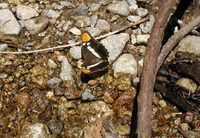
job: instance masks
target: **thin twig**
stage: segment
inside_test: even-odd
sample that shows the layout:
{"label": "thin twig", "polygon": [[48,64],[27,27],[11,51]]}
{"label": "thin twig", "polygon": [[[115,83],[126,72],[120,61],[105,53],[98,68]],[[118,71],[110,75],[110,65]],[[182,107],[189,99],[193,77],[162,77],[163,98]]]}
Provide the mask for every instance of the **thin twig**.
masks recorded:
{"label": "thin twig", "polygon": [[[185,23],[180,20],[178,20],[178,23],[181,28],[185,26],[187,24]],[[198,32],[198,31],[194,29],[190,32],[195,35],[200,36],[200,32]]]}
{"label": "thin twig", "polygon": [[8,46],[18,48],[26,50],[28,49],[24,46],[22,46],[15,44],[8,44]]}
{"label": "thin twig", "polygon": [[163,48],[160,53],[158,59],[156,71],[157,72],[167,56],[179,41],[194,28],[198,25],[200,24],[200,16],[197,17],[197,18],[191,21],[186,25],[183,27],[178,31],[171,37],[169,39],[165,45],[164,44]]}
{"label": "thin twig", "polygon": [[184,131],[178,128],[178,131],[186,138],[190,138],[190,136]]}
{"label": "thin twig", "polygon": [[[53,50],[60,49],[73,46],[79,45],[83,42],[80,41],[78,42],[66,45],[58,46],[44,49],[36,50],[29,51],[15,52],[8,52],[0,51],[0,54],[25,54],[36,53],[40,52],[49,51]],[[98,37],[94,38],[98,40],[99,39],[101,39],[109,36],[120,32],[129,28],[137,25],[147,21],[149,20],[149,17],[148,17],[146,18],[145,18],[135,23],[132,23],[124,27],[121,27],[123,28],[117,30],[104,35],[102,35]]]}

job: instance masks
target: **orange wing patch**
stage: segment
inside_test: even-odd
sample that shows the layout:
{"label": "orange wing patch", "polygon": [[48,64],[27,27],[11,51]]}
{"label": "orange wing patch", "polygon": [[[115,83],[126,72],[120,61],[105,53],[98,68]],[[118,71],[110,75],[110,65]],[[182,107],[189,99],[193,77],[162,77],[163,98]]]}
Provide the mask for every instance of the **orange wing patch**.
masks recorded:
{"label": "orange wing patch", "polygon": [[88,32],[84,32],[82,35],[82,42],[87,42],[91,40],[91,37],[89,33]]}
{"label": "orange wing patch", "polygon": [[87,69],[81,69],[83,73],[90,73],[91,71]]}

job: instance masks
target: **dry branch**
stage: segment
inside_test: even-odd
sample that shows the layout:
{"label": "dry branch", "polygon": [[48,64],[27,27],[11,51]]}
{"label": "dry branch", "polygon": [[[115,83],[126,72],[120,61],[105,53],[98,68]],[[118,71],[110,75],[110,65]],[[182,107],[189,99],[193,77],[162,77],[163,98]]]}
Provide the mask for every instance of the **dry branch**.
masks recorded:
{"label": "dry branch", "polygon": [[160,51],[161,45],[163,39],[164,33],[165,28],[167,24],[167,21],[171,13],[173,8],[175,7],[176,1],[177,0],[164,0],[163,4],[159,11],[152,29],[152,32],[149,39],[147,46],[147,50],[146,55],[144,59],[143,73],[142,74],[141,81],[140,92],[138,96],[138,112],[137,119],[138,117],[137,126],[137,132],[138,138],[150,138],[151,136],[151,124],[152,104],[152,96],[154,87],[155,79],[156,68],[158,55]]}
{"label": "dry branch", "polygon": [[197,17],[197,18],[193,20],[183,27],[178,31],[171,37],[169,39],[165,45],[163,47],[163,49],[162,49],[158,58],[158,60],[156,72],[157,72],[162,64],[166,58],[167,56],[179,41],[187,34],[191,31],[198,25],[200,24],[200,16]]}

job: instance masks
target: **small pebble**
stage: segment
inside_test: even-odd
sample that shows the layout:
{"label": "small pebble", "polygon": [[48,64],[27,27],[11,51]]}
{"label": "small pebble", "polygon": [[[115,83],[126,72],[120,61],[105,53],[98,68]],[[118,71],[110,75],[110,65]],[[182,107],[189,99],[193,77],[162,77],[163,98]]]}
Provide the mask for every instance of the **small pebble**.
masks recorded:
{"label": "small pebble", "polygon": [[128,16],[130,12],[128,3],[127,2],[123,0],[123,1],[116,2],[115,4],[109,4],[107,8],[108,11],[118,14],[122,16]]}
{"label": "small pebble", "polygon": [[44,15],[50,18],[54,18],[57,19],[60,15],[60,13],[58,11],[52,10],[51,9],[44,14]]}
{"label": "small pebble", "polygon": [[164,100],[160,100],[159,103],[159,105],[163,108],[165,108],[167,105],[165,101]]}
{"label": "small pebble", "polygon": [[4,51],[7,47],[8,49],[8,45],[6,44],[0,44],[0,51]]}
{"label": "small pebble", "polygon": [[127,17],[129,21],[133,22],[137,22],[142,19],[141,18],[140,16],[139,16],[131,15]]}
{"label": "small pebble", "polygon": [[110,24],[105,20],[101,19],[100,18],[97,22],[96,26],[94,27],[100,29],[102,31],[108,31],[112,28],[110,28]]}
{"label": "small pebble", "polygon": [[83,47],[79,46],[73,46],[75,47],[71,47],[69,51],[70,56],[71,55],[73,59],[77,59],[77,60],[82,58],[81,52],[81,48]]}
{"label": "small pebble", "polygon": [[95,100],[95,96],[93,95],[89,89],[85,89],[82,93],[81,96],[82,100],[87,100],[92,101],[90,100]]}
{"label": "small pebble", "polygon": [[96,3],[92,3],[94,4],[91,4],[89,9],[87,10],[90,11],[97,11],[101,6],[101,4]]}
{"label": "small pebble", "polygon": [[149,34],[145,34],[141,35],[137,35],[136,38],[136,43],[139,44],[145,44],[146,45],[148,40],[150,36]]}
{"label": "small pebble", "polygon": [[145,17],[148,13],[148,10],[143,8],[140,8],[136,9],[136,14],[141,17]]}
{"label": "small pebble", "polygon": [[69,33],[70,32],[75,35],[81,35],[81,31],[76,27],[72,27],[74,28],[69,29]]}

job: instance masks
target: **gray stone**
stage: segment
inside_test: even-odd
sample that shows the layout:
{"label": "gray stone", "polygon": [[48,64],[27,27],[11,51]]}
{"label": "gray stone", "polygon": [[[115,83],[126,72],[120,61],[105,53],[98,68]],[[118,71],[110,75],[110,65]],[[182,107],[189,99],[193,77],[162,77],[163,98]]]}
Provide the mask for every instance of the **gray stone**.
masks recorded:
{"label": "gray stone", "polygon": [[125,1],[120,1],[114,4],[109,4],[107,8],[108,11],[118,14],[122,16],[128,16],[130,13],[129,6],[127,2]]}
{"label": "gray stone", "polygon": [[90,11],[97,11],[101,6],[101,4],[96,3],[92,3],[94,4],[91,4],[89,9],[87,10]]}
{"label": "gray stone", "polygon": [[108,60],[110,61],[114,61],[121,53],[124,48],[126,43],[127,43],[129,39],[129,35],[125,33],[119,33],[121,34],[117,34],[115,35],[109,36],[106,38],[102,40],[101,41],[101,42],[105,47],[109,53],[109,55]]}
{"label": "gray stone", "polygon": [[53,88],[56,86],[58,86],[61,81],[61,79],[57,78],[51,78],[51,79],[47,81],[47,83],[48,87]]}
{"label": "gray stone", "polygon": [[61,67],[60,78],[64,81],[69,81],[72,85],[74,82],[73,76],[75,73],[71,65],[65,56],[59,56],[58,59],[58,61],[63,62],[61,63]]}
{"label": "gray stone", "polygon": [[27,125],[23,128],[19,137],[22,138],[49,138],[50,136],[50,134],[48,128],[45,124],[41,123],[36,123],[32,125]]}
{"label": "gray stone", "polygon": [[99,19],[97,22],[96,26],[94,27],[100,29],[102,31],[109,31],[111,29],[110,25],[107,21],[103,19]]}
{"label": "gray stone", "polygon": [[57,68],[57,64],[51,59],[48,59],[48,64],[49,68],[56,69]]}
{"label": "gray stone", "polygon": [[36,11],[36,10],[28,6],[21,5],[17,5],[19,6],[16,6],[16,14],[19,19],[23,19],[24,20],[29,19],[35,17],[37,17],[39,15]]}
{"label": "gray stone", "polygon": [[101,32],[98,28],[91,27],[87,27],[83,30],[86,31],[87,31],[94,37],[99,36]]}
{"label": "gray stone", "polygon": [[72,25],[72,22],[70,21],[66,21],[63,26],[63,28],[62,26],[63,31],[67,31],[68,30],[70,25]]}
{"label": "gray stone", "polygon": [[187,36],[180,41],[177,47],[178,51],[182,51],[185,52],[193,53],[197,55],[200,55],[200,37],[198,36],[189,35]]}
{"label": "gray stone", "polygon": [[77,59],[77,60],[82,58],[81,51],[81,46],[74,46],[70,48],[69,52],[73,59]]}
{"label": "gray stone", "polygon": [[102,5],[107,5],[113,1],[111,0],[98,0],[98,3]]}
{"label": "gray stone", "polygon": [[53,10],[49,10],[47,11],[45,12],[47,13],[43,14],[49,18],[53,18],[57,19],[60,15],[60,12]]}
{"label": "gray stone", "polygon": [[11,11],[7,9],[4,9],[0,10],[0,32],[1,32],[5,34],[12,35],[18,35],[20,32],[21,28],[15,17]]}
{"label": "gray stone", "polygon": [[87,8],[85,4],[83,3],[81,3],[78,7],[78,8],[86,10]]}
{"label": "gray stone", "polygon": [[31,19],[27,20],[26,20],[24,24],[26,29],[33,35],[37,34],[41,32],[46,28],[49,23],[49,22],[48,18],[44,17],[38,17],[36,18]]}
{"label": "gray stone", "polygon": [[90,26],[93,27],[96,25],[98,17],[97,15],[94,15],[90,17]]}
{"label": "gray stone", "polygon": [[75,5],[70,2],[66,1],[60,1],[60,3],[59,1],[60,5],[67,7],[75,7]]}
{"label": "gray stone", "polygon": [[134,55],[128,54],[124,54],[118,58],[113,64],[113,67],[114,75],[117,79],[118,75],[118,74],[122,73],[123,74],[130,74],[134,76],[137,76],[137,62],[133,56]]}
{"label": "gray stone", "polygon": [[90,100],[95,100],[95,96],[91,93],[91,90],[87,89],[86,89],[82,92],[81,96],[82,100],[87,100],[92,101]]}
{"label": "gray stone", "polygon": [[139,8],[136,10],[136,14],[141,17],[145,17],[148,13],[148,10],[143,8]]}

